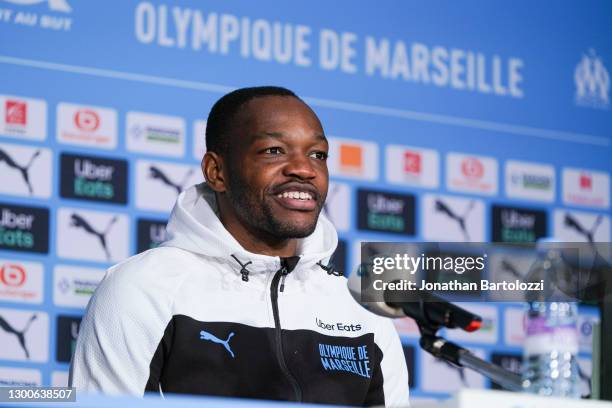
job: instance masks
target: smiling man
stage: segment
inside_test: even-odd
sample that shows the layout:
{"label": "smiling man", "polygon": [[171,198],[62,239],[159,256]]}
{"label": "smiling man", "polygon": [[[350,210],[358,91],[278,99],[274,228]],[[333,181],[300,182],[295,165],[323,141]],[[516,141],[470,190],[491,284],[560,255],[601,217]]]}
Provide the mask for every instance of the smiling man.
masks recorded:
{"label": "smiling man", "polygon": [[[219,213],[223,225],[247,250],[268,255],[283,256],[295,256],[297,238],[304,238],[313,233],[327,193],[328,185],[327,157],[328,145],[318,118],[309,107],[289,91],[276,88],[257,88],[229,94],[212,109],[207,127],[207,153],[204,159],[203,170],[209,185],[217,194]],[[243,106],[231,122],[214,120],[237,104]],[[279,94],[254,98],[240,104],[241,100],[265,92],[275,92]]]}
{"label": "smiling man", "polygon": [[408,376],[401,344],[391,322],[367,312],[353,300],[340,273],[328,264],[337,244],[337,233],[329,221],[320,213],[327,194],[328,182],[327,160],[328,145],[321,124],[314,112],[290,90],[276,87],[242,88],[226,95],[215,104],[209,114],[206,133],[207,152],[201,165],[207,182],[192,187],[179,195],[167,228],[170,239],[160,247],[141,253],[110,269],[91,300],[81,326],[71,370],[71,383],[80,391],[142,395],[146,390],[158,393],[182,393],[352,405],[404,406],[408,404]]}

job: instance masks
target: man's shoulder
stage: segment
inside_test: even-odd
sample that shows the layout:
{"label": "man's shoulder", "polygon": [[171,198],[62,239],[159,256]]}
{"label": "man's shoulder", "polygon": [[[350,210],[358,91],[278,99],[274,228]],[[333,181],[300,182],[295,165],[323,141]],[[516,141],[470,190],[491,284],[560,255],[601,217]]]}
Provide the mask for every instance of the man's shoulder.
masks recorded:
{"label": "man's shoulder", "polygon": [[194,262],[197,255],[181,249],[169,247],[160,247],[137,254],[110,268],[96,290],[92,300],[95,309],[120,308],[127,308],[135,314],[148,310],[151,302],[157,305],[170,305],[180,288],[193,272],[197,271],[201,263]]}
{"label": "man's shoulder", "polygon": [[198,255],[185,250],[173,247],[157,247],[135,255],[109,268],[105,279],[114,281],[115,283],[126,284],[128,285],[132,283],[137,284],[142,287],[146,287],[148,282],[156,284],[166,281],[171,282],[171,281],[180,282],[189,274],[198,268]]}

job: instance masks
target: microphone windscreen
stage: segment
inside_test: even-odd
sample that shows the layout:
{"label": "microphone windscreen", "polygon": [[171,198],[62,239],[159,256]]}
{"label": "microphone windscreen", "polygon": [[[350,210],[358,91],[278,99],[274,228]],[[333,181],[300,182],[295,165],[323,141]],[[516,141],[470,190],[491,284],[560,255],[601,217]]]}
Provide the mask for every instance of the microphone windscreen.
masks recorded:
{"label": "microphone windscreen", "polygon": [[347,286],[350,293],[354,300],[367,310],[373,313],[381,316],[395,318],[402,317],[406,317],[402,310],[398,308],[394,308],[388,305],[384,302],[366,302],[362,301],[361,290],[361,274],[366,272],[367,269],[359,266],[356,270],[352,271],[347,280]]}

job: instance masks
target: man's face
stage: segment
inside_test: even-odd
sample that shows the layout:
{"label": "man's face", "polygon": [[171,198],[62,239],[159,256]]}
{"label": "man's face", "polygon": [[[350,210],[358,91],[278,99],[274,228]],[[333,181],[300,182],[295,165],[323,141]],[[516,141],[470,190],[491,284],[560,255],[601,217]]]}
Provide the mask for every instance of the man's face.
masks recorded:
{"label": "man's face", "polygon": [[227,196],[239,223],[256,234],[272,235],[277,238],[300,238],[310,235],[314,230],[328,190],[328,171],[326,162],[328,147],[320,122],[311,109],[301,101],[293,97],[267,96],[253,99],[243,106],[236,115],[230,138],[230,151],[227,156],[228,168]]}

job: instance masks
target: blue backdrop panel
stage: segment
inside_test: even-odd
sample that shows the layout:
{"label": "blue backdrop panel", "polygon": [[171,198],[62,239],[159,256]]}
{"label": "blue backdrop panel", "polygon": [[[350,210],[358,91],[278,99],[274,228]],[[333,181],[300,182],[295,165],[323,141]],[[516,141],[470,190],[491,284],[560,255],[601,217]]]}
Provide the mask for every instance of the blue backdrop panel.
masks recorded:
{"label": "blue backdrop panel", "polygon": [[[333,184],[326,210],[343,240],[336,262],[350,272],[357,260],[360,240],[532,240],[543,235],[571,241],[610,241],[610,185],[612,130],[610,103],[610,70],[612,66],[612,6],[608,1],[568,2],[417,2],[383,1],[368,5],[352,2],[142,1],[0,0],[0,222],[0,317],[16,330],[26,331],[26,349],[7,331],[0,331],[0,384],[63,384],[79,322],[89,296],[109,265],[164,240],[164,224],[178,191],[201,180],[199,162],[203,153],[204,121],[214,101],[235,87],[272,84],[292,88],[316,110],[331,141],[330,167]],[[486,319],[482,333],[457,339],[498,363],[517,370],[522,350],[521,304],[472,304]],[[441,397],[461,386],[490,387],[489,383],[473,373],[464,376],[419,352],[413,324],[398,322],[411,372],[412,396]],[[594,307],[581,309],[581,365],[589,375],[591,327],[600,316]],[[466,217],[467,228],[464,232],[435,208],[438,201]],[[538,227],[520,229],[502,213],[531,218]],[[385,203],[397,203],[403,210],[394,214]],[[108,244],[102,247],[97,236],[106,236]],[[86,234],[84,222],[96,232]]]}

